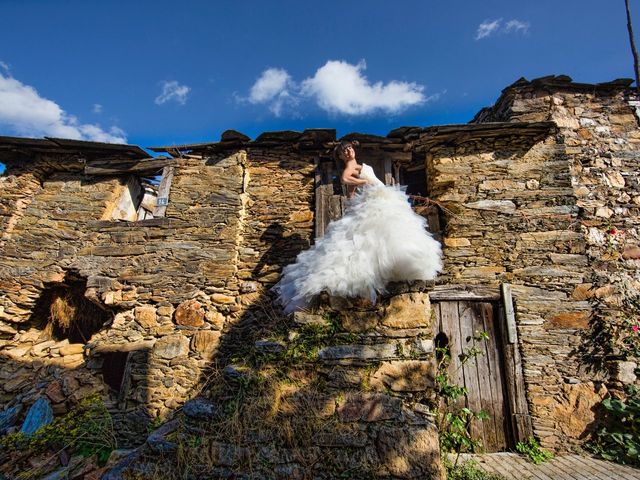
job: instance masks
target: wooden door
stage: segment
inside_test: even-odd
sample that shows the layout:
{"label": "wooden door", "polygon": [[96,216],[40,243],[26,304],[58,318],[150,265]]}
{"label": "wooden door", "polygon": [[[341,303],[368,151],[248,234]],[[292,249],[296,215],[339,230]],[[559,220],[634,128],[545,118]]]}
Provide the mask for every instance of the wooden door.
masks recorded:
{"label": "wooden door", "polygon": [[340,180],[340,173],[336,167],[335,162],[330,158],[317,158],[316,163],[315,186],[315,238],[323,237],[330,222],[338,219],[342,217],[345,206],[345,192]]}
{"label": "wooden door", "polygon": [[[504,323],[503,309],[500,303],[472,301],[441,301],[434,304],[437,320],[436,342],[447,345],[451,358],[449,369],[452,384],[467,387],[468,393],[465,398],[461,398],[457,407],[465,406],[476,412],[483,410],[489,415],[490,419],[472,422],[471,431],[473,438],[481,440],[485,451],[490,452],[503,451],[515,446],[508,389],[507,384],[508,380],[501,348],[503,341],[500,323]],[[475,343],[481,353],[463,364],[459,356],[471,348],[473,335],[480,331],[486,331],[490,339]]]}

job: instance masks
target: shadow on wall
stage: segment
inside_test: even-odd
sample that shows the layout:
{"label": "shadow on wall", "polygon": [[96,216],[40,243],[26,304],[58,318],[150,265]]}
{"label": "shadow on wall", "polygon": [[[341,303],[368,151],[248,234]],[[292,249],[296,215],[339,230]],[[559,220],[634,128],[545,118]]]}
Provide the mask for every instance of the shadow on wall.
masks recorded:
{"label": "shadow on wall", "polygon": [[[440,463],[438,437],[434,426],[403,406],[401,399],[368,388],[369,375],[380,365],[356,362],[345,369],[335,365],[318,363],[320,349],[334,343],[354,343],[354,334],[343,329],[340,319],[328,310],[322,315],[303,314],[297,321],[284,315],[269,288],[272,281],[246,297],[245,310],[237,318],[229,320],[211,357],[209,367],[201,376],[202,389],[199,397],[184,404],[181,415],[167,424],[164,434],[154,439],[146,453],[140,454],[130,472],[140,478],[196,478],[203,475],[224,478],[236,475],[248,475],[257,478],[335,478],[341,475],[357,478],[388,476],[403,478],[444,478]],[[287,237],[282,226],[274,222],[260,238],[270,246],[252,271],[257,279],[265,271],[280,270],[295,259],[302,247],[302,240],[297,234]],[[358,315],[374,317],[375,312],[363,310]],[[362,378],[354,378],[358,369],[366,373]],[[410,371],[407,377],[396,381],[412,381]]]}
{"label": "shadow on wall", "polygon": [[149,400],[148,377],[149,349],[132,350],[125,345],[99,345],[91,342],[92,336],[108,326],[113,327],[116,312],[107,308],[87,287],[87,280],[75,271],[67,271],[62,281],[46,283],[35,303],[31,316],[16,336],[17,346],[3,349],[1,354],[3,379],[0,400],[7,410],[16,407],[21,411],[11,424],[1,425],[3,430],[15,430],[31,405],[40,397],[47,398],[56,417],[67,413],[86,397],[99,392],[118,426],[117,436],[120,446],[130,446],[133,438],[139,438],[146,430],[146,425],[153,419],[147,407]]}

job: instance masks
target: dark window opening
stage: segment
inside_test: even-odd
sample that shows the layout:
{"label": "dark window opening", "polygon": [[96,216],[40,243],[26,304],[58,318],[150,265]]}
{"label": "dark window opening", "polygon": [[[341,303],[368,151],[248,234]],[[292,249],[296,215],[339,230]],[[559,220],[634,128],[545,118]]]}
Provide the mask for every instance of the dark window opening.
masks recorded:
{"label": "dark window opening", "polygon": [[112,319],[112,314],[85,297],[86,288],[86,280],[74,274],[68,273],[63,282],[51,285],[43,290],[34,308],[31,320],[42,328],[46,337],[57,341],[68,339],[70,343],[87,343],[93,334],[97,333],[105,324]]}
{"label": "dark window opening", "polygon": [[127,369],[127,364],[129,357],[129,352],[117,352],[104,353],[101,355],[103,359],[102,372],[104,382],[117,393],[120,394],[124,386],[125,376]]}
{"label": "dark window opening", "polygon": [[174,167],[169,166],[157,171],[147,172],[141,175],[131,175],[127,178],[120,198],[114,207],[111,216],[111,220],[136,221],[164,217],[169,200],[169,192],[173,175]]}

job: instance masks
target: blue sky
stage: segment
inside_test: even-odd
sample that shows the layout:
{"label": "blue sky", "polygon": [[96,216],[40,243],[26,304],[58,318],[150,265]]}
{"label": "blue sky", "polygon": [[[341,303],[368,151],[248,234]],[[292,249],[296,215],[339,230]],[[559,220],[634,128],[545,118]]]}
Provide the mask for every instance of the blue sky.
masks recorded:
{"label": "blue sky", "polygon": [[[401,125],[426,125],[467,122],[482,107],[493,103],[503,88],[522,76],[530,78],[551,74],[567,74],[581,82],[600,82],[633,75],[623,0],[590,0],[380,1],[218,1],[0,0],[0,135],[54,136],[126,142],[145,146],[216,141],[225,129],[236,129],[254,138],[263,131],[314,128],[337,128],[339,136],[354,131],[383,134]],[[631,0],[636,30],[640,32],[640,1]]]}

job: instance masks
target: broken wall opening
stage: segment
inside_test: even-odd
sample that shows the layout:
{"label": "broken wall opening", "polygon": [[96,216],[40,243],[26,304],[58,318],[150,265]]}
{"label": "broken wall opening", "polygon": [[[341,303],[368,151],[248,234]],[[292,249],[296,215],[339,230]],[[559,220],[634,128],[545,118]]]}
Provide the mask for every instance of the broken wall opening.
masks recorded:
{"label": "broken wall opening", "polygon": [[5,175],[6,169],[6,164],[5,164],[2,162],[0,162],[0,176],[1,176]]}
{"label": "broken wall opening", "polygon": [[45,336],[56,341],[68,339],[70,343],[87,343],[93,334],[97,333],[104,325],[112,319],[112,313],[94,303],[85,296],[87,282],[85,278],[73,273],[68,273],[62,282],[51,284],[44,289],[37,301],[30,320],[41,328]]}
{"label": "broken wall opening", "polygon": [[169,166],[159,170],[147,171],[129,175],[124,181],[124,187],[119,199],[113,208],[110,215],[110,220],[136,221],[164,217],[169,200],[169,193],[175,167]]}

